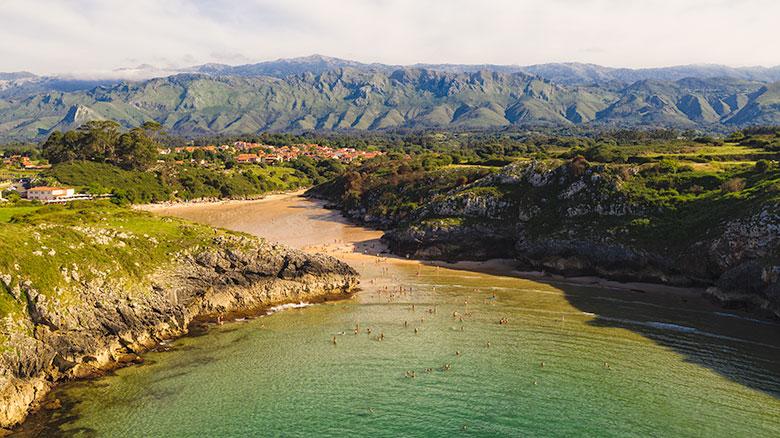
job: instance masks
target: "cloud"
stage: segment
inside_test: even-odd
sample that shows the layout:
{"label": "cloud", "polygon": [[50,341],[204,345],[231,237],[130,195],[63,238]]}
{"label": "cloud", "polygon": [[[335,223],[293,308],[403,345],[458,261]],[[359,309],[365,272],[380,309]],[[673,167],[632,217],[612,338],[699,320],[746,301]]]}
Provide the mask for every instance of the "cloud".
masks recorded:
{"label": "cloud", "polygon": [[171,68],[207,62],[240,63],[318,53],[366,61],[404,64],[425,62],[527,64],[561,61],[577,61],[629,67],[700,63],[722,63],[734,65],[780,65],[780,53],[775,49],[780,41],[775,22],[780,13],[780,2],[767,0],[523,0],[253,0],[237,2],[225,0],[0,0],[0,71],[27,70],[41,73],[110,71],[117,67],[146,63]]}

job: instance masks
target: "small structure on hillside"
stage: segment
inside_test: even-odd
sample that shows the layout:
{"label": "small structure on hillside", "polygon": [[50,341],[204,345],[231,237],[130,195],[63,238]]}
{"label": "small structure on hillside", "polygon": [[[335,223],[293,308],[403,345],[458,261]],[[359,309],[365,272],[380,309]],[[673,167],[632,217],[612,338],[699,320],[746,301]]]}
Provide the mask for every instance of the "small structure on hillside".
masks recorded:
{"label": "small structure on hillside", "polygon": [[46,186],[42,187],[32,187],[28,189],[26,195],[27,199],[48,202],[62,200],[74,197],[76,191],[72,188],[60,187],[49,187]]}
{"label": "small structure on hillside", "polygon": [[259,160],[259,158],[257,154],[240,154],[236,156],[236,161],[241,164],[253,163],[257,163]]}

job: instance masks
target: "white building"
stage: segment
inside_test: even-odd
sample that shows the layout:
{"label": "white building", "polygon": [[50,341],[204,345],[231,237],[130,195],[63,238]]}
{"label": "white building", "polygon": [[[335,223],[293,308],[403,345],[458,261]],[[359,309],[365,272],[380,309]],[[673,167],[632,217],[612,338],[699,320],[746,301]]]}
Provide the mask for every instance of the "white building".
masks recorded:
{"label": "white building", "polygon": [[70,198],[74,196],[75,192],[74,188],[54,187],[33,187],[27,190],[27,199],[44,201],[55,201]]}

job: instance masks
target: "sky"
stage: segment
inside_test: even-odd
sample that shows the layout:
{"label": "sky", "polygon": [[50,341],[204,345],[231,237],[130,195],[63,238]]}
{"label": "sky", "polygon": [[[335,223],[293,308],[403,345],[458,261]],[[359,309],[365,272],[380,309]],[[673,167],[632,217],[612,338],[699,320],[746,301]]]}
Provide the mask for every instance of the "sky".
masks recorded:
{"label": "sky", "polygon": [[149,64],[166,69],[208,63],[242,64],[276,59],[319,54],[360,61],[399,64],[427,63],[502,64],[524,65],[553,62],[582,62],[621,67],[653,67],[686,64],[712,63],[739,66],[780,65],[780,1],[772,0],[243,0],[0,0],[0,71],[29,71],[39,74],[101,75],[118,68]]}

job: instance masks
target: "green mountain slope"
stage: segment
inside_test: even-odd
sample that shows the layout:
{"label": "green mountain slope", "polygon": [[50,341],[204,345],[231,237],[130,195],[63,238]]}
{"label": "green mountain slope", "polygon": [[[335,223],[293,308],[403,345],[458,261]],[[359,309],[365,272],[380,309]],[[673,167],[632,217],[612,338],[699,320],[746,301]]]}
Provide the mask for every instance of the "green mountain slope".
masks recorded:
{"label": "green mountain slope", "polygon": [[724,124],[778,123],[778,85],[734,79],[687,79],[674,82],[640,81],[621,89],[599,86],[565,86],[522,73],[502,73],[491,71],[455,73],[404,67],[391,72],[345,67],[316,74],[308,72],[283,78],[264,76],[249,77],[184,74],[138,82],[123,82],[113,86],[101,86],[85,91],[36,93],[22,98],[0,99],[0,139],[30,139],[44,136],[53,130],[71,127],[80,120],[114,119],[128,128],[155,119],[173,133],[184,135],[224,134],[244,134],[267,130],[355,129],[364,130],[425,127],[475,129],[515,126],[546,126],[607,125],[724,128]]}

